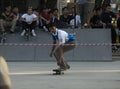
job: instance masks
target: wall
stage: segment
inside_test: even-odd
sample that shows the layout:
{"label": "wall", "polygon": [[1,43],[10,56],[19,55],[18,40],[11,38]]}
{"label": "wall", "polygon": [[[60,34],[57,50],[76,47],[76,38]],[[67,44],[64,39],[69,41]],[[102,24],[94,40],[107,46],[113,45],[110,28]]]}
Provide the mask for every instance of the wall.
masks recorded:
{"label": "wall", "polygon": [[[0,46],[0,54],[5,57],[6,60],[9,61],[55,61],[55,58],[50,58],[49,55],[51,47],[52,46]],[[112,61],[112,55],[111,46],[77,46],[75,49],[70,52],[69,52],[64,55],[67,60],[72,61]],[[82,43],[85,44],[92,44],[105,43],[109,43],[111,42],[110,31],[109,29],[63,29],[66,30],[68,32],[72,33],[76,33],[77,42],[80,44]],[[19,34],[7,34],[7,38],[6,42],[9,43],[26,44],[48,44],[52,43],[51,37],[49,33],[42,31],[40,29],[36,30],[37,36],[38,37],[31,37],[30,41],[26,41],[25,38],[20,36],[20,32]]]}

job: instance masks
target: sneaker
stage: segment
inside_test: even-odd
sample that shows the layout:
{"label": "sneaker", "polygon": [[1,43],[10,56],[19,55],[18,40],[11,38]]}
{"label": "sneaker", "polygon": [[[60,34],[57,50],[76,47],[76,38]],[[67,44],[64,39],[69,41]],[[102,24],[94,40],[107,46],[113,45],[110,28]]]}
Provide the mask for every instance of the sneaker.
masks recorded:
{"label": "sneaker", "polygon": [[71,66],[67,65],[64,67],[60,67],[60,70],[63,71],[70,69],[70,67]]}
{"label": "sneaker", "polygon": [[23,32],[22,31],[21,36],[25,36],[24,35],[26,31],[24,29]]}
{"label": "sneaker", "polygon": [[60,68],[56,68],[58,69],[53,69],[53,71],[59,71],[57,70],[61,71],[65,71],[67,69]]}
{"label": "sneaker", "polygon": [[35,36],[36,36],[35,32],[36,31],[32,30],[32,35]]}
{"label": "sneaker", "polygon": [[67,69],[70,69],[70,65],[67,65]]}

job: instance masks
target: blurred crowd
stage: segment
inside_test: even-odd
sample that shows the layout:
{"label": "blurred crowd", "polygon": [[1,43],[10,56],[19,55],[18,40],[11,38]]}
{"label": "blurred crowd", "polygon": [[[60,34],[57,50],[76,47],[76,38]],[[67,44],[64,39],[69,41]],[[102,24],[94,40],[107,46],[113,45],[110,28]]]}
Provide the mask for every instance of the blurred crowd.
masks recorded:
{"label": "blurred crowd", "polygon": [[50,9],[46,7],[41,10],[43,11],[38,11],[38,10],[31,7],[28,7],[25,13],[20,13],[19,8],[17,7],[13,7],[13,9],[10,5],[6,6],[4,11],[2,12],[0,20],[0,27],[2,32],[6,32],[9,31],[11,33],[15,33],[16,29],[16,27],[21,27],[23,31],[21,34],[22,37],[25,33],[26,29],[30,28],[30,30],[33,36],[36,36],[35,29],[37,27],[41,28],[45,31],[49,31],[48,26],[48,25],[50,22],[54,22],[58,28],[74,28],[74,27],[78,28],[80,26],[81,22],[80,15],[78,15],[74,7],[73,6],[70,10],[70,12],[67,7],[63,7],[62,10],[62,15],[59,16],[59,10],[57,8],[51,9]]}
{"label": "blurred crowd", "polygon": [[[94,29],[95,28],[106,28],[111,29],[111,34],[112,44],[114,44],[118,43],[116,42],[117,40],[117,36],[119,41],[118,42],[120,42],[120,10],[118,13],[114,13],[111,8],[111,5],[107,5],[104,11],[103,11],[102,7],[99,7],[93,10],[93,16],[89,19],[88,23],[88,27],[89,26]],[[113,49],[115,49],[119,48],[119,46],[115,46],[113,45]]]}

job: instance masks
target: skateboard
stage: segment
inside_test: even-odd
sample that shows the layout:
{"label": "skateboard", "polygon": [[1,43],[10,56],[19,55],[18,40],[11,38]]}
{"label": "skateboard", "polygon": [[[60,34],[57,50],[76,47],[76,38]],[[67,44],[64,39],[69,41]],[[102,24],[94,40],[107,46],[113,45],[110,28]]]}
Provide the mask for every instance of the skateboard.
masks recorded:
{"label": "skateboard", "polygon": [[57,69],[53,69],[53,73],[54,71],[53,75],[63,75],[64,74],[63,70]]}

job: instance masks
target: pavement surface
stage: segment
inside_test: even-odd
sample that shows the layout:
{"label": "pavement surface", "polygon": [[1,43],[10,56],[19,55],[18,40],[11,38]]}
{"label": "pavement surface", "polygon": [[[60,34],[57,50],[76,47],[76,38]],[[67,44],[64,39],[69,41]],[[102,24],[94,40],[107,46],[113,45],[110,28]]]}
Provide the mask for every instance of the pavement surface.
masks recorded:
{"label": "pavement surface", "polygon": [[69,62],[70,66],[71,64],[71,69],[67,71],[66,70],[64,75],[52,75],[52,69],[57,68],[56,63],[57,62],[8,62],[9,69],[12,82],[12,89],[120,89],[120,61],[115,61],[111,62]]}

